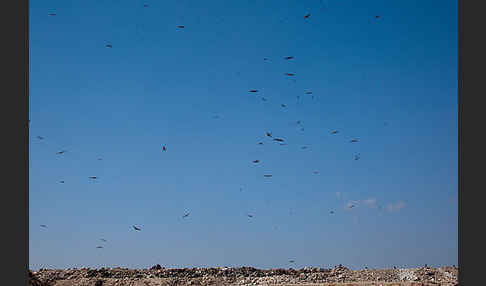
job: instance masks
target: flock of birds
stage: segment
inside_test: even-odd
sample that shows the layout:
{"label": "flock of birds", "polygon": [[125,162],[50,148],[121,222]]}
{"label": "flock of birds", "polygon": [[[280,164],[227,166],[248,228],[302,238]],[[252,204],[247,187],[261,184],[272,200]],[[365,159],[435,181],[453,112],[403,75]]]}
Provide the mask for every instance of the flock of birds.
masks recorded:
{"label": "flock of birds", "polygon": [[[276,137],[270,132],[266,132],[266,137],[282,146],[287,145],[286,140],[281,137]],[[303,122],[299,120],[295,123],[302,129],[299,130],[304,131]],[[288,61],[295,60],[295,56],[287,56],[282,59]],[[296,77],[295,73],[286,72],[282,74],[289,77]],[[136,225],[132,225],[132,229],[135,231],[142,231],[141,227]],[[358,143],[360,139],[356,138],[351,138],[348,143]],[[259,94],[259,89],[251,89],[248,93],[255,94]],[[303,93],[309,95],[314,99],[313,91],[308,90]],[[55,153],[58,155],[64,155],[68,150],[61,150]],[[332,130],[329,134],[334,135],[339,134],[339,130]],[[161,145],[161,152],[167,152],[167,146]],[[354,160],[360,160],[360,153],[354,154]],[[182,215],[183,220],[184,219],[190,216],[190,211]],[[109,43],[104,46],[112,50],[113,44]],[[312,15],[308,13],[302,17],[307,20]],[[273,174],[263,174],[263,177],[267,178],[271,178]],[[89,176],[88,179],[97,180],[99,176]],[[260,163],[260,159],[256,159],[251,162],[255,164]],[[184,29],[185,25],[177,25],[177,29]],[[37,136],[37,140],[45,140],[44,136]],[[355,207],[355,205],[350,203],[347,207],[351,209]],[[52,17],[58,15],[55,13],[50,13],[47,15]],[[254,218],[253,214],[247,213],[248,218]],[[288,104],[280,104],[281,108],[286,108]],[[335,214],[335,210],[330,210],[330,215]],[[47,225],[43,224],[39,226],[47,229]],[[264,101],[268,101],[262,95],[261,100]],[[260,141],[257,145],[264,145],[264,142]],[[320,172],[316,170],[312,173],[316,175]],[[380,19],[382,16],[375,16],[374,19]],[[302,146],[301,149],[307,149],[309,146]],[[104,246],[99,245],[95,247],[100,249]],[[149,4],[144,4],[143,7],[148,8]],[[107,240],[102,238],[101,242],[107,242]],[[293,259],[288,262],[291,263],[296,263]],[[263,58],[264,61],[269,61],[269,58]],[[300,101],[300,96],[297,96],[297,101]],[[212,117],[218,119],[218,114]],[[65,180],[58,183],[64,184]],[[102,160],[102,158],[98,158],[98,160]],[[243,191],[241,187],[239,191]]]}

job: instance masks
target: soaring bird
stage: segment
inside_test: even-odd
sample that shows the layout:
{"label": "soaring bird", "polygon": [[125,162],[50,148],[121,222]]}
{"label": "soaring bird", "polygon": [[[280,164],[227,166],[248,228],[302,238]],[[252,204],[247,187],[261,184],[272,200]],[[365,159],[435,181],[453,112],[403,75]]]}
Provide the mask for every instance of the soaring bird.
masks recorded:
{"label": "soaring bird", "polygon": [[248,214],[247,215],[248,217],[252,218],[253,216],[254,215]]}
{"label": "soaring bird", "polygon": [[141,228],[139,228],[134,225],[132,227],[135,229],[133,230],[140,231],[141,231]]}
{"label": "soaring bird", "polygon": [[162,149],[162,151],[166,151],[167,150],[166,146],[163,146]]}
{"label": "soaring bird", "polygon": [[286,106],[285,104],[281,104],[281,105],[284,109]]}
{"label": "soaring bird", "polygon": [[267,58],[262,59],[265,61],[266,61],[269,59]]}
{"label": "soaring bird", "polygon": [[106,242],[108,241],[105,239],[100,239],[101,241]]}
{"label": "soaring bird", "polygon": [[360,154],[358,154],[354,156],[354,160],[359,160],[360,158]]}
{"label": "soaring bird", "polygon": [[255,93],[259,91],[257,90],[249,90],[249,92]]}
{"label": "soaring bird", "polygon": [[270,132],[266,132],[266,136],[268,137],[272,137],[272,134]]}
{"label": "soaring bird", "polygon": [[289,76],[293,76],[296,74],[292,73],[285,73],[285,75]]}
{"label": "soaring bird", "polygon": [[254,160],[253,163],[259,163],[261,161],[257,160]]}
{"label": "soaring bird", "polygon": [[47,226],[43,224],[41,224],[40,227],[47,228]]}
{"label": "soaring bird", "polygon": [[382,16],[377,16],[379,15],[375,16],[375,19],[378,19]]}
{"label": "soaring bird", "polygon": [[99,249],[103,248],[103,246],[98,246],[95,248]]}
{"label": "soaring bird", "polygon": [[65,182],[66,181],[61,181],[58,183],[64,184]]}
{"label": "soaring bird", "polygon": [[319,171],[313,171],[313,174],[319,174]]}
{"label": "soaring bird", "polygon": [[330,214],[334,214],[334,211],[330,211]]}
{"label": "soaring bird", "polygon": [[349,141],[352,143],[358,142],[358,139],[353,139]]}
{"label": "soaring bird", "polygon": [[262,101],[267,101],[267,99],[263,97],[262,98],[261,97]]}
{"label": "soaring bird", "polygon": [[56,13],[49,13],[48,16],[56,16]]}
{"label": "soaring bird", "polygon": [[265,144],[262,142],[257,143],[260,145],[261,145]]}
{"label": "soaring bird", "polygon": [[88,178],[93,179],[97,179],[99,177],[95,176],[91,176]]}
{"label": "soaring bird", "polygon": [[294,263],[296,261],[294,260],[289,260],[289,263]]}
{"label": "soaring bird", "polygon": [[309,13],[303,17],[306,19],[308,19],[310,17],[310,13]]}
{"label": "soaring bird", "polygon": [[279,142],[284,142],[284,139],[279,138],[275,138],[272,140]]}
{"label": "soaring bird", "polygon": [[60,155],[65,153],[67,151],[61,150],[63,151],[61,151],[55,153]]}
{"label": "soaring bird", "polygon": [[178,26],[177,27],[182,29],[186,27],[184,25],[180,25]]}
{"label": "soaring bird", "polygon": [[289,60],[295,58],[292,56],[288,56],[284,58],[287,60]]}
{"label": "soaring bird", "polygon": [[112,48],[112,45],[110,44],[106,44],[107,49],[108,48]]}
{"label": "soaring bird", "polygon": [[272,177],[272,175],[270,174],[265,174],[264,177]]}
{"label": "soaring bird", "polygon": [[145,7],[145,8],[149,6],[148,4],[144,4],[143,7]]}
{"label": "soaring bird", "polygon": [[100,161],[103,159],[101,158],[96,159]]}
{"label": "soaring bird", "polygon": [[306,146],[302,146],[301,149],[304,149],[302,150],[309,148]]}
{"label": "soaring bird", "polygon": [[186,213],[181,217],[184,218],[185,218],[189,216],[190,215],[189,211],[188,213]]}
{"label": "soaring bird", "polygon": [[354,206],[356,205],[352,204],[348,207],[351,208],[356,207]]}
{"label": "soaring bird", "polygon": [[330,133],[332,134],[336,134],[340,131],[335,130]]}
{"label": "soaring bird", "polygon": [[312,94],[312,91],[308,91],[306,92],[304,93],[308,95]]}
{"label": "soaring bird", "polygon": [[39,140],[43,140],[45,138],[41,136],[37,136],[37,137]]}

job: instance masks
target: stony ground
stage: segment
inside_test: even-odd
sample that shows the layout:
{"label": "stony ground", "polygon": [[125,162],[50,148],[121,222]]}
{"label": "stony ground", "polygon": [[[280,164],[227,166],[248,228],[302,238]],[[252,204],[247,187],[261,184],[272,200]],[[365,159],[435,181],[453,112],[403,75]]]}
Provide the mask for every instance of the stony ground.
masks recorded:
{"label": "stony ground", "polygon": [[360,286],[376,285],[389,286],[423,286],[434,285],[453,286],[458,285],[458,269],[454,267],[448,267],[432,268],[428,267],[405,269],[379,269],[351,270],[343,266],[338,266],[333,269],[311,268],[295,269],[278,269],[262,270],[250,267],[232,268],[225,267],[215,268],[201,268],[167,269],[158,265],[148,269],[136,270],[132,269],[116,268],[52,270],[41,269],[37,272],[29,271],[31,286],[119,286],[126,285],[137,286],[208,285],[260,285],[289,286],[293,285]]}

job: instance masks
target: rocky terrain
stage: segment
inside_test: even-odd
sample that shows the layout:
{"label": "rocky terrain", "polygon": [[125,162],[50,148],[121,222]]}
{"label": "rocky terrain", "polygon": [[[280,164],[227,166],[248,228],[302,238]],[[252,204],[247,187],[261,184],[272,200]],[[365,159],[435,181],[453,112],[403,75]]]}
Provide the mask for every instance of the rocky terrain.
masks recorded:
{"label": "rocky terrain", "polygon": [[315,268],[291,269],[277,269],[263,270],[250,267],[232,268],[228,267],[210,268],[197,268],[169,269],[156,265],[149,269],[139,269],[109,268],[91,269],[87,268],[60,270],[41,269],[37,272],[29,271],[30,286],[116,286],[129,285],[133,286],[212,285],[277,285],[281,286],[300,285],[337,285],[345,286],[390,285],[405,286],[420,285],[424,286],[435,285],[453,286],[458,285],[458,269],[454,267],[448,267],[432,268],[428,267],[405,269],[376,269],[352,270],[340,265],[332,269]]}

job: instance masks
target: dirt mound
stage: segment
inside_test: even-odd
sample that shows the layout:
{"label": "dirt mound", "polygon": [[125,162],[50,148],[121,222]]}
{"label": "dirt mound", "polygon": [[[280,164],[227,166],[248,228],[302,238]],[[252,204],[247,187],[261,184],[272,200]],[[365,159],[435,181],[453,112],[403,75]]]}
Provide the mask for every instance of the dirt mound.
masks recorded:
{"label": "dirt mound", "polygon": [[322,283],[339,283],[335,285],[386,285],[391,282],[395,285],[439,285],[450,286],[457,285],[458,268],[451,267],[432,268],[428,267],[405,269],[377,269],[351,270],[341,265],[331,269],[308,267],[300,269],[273,269],[265,270],[248,267],[233,268],[229,267],[169,269],[156,265],[148,269],[104,268],[97,269],[81,268],[83,269],[50,270],[42,269],[37,272],[29,272],[30,286],[90,286],[141,285],[145,286],[166,285],[298,285],[318,285],[330,285]]}

